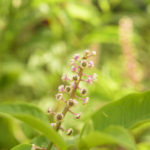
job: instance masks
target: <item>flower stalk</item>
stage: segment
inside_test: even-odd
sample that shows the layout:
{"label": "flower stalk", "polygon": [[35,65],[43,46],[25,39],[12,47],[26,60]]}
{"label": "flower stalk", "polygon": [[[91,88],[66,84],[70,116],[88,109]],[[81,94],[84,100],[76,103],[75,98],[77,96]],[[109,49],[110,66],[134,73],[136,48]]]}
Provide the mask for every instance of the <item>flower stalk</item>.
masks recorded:
{"label": "flower stalk", "polygon": [[[71,68],[73,73],[75,73],[76,74],[71,77],[73,78],[70,78],[66,75],[65,74],[62,78],[63,81],[66,81],[70,83],[69,85],[63,86],[65,85],[60,85],[58,88],[58,92],[60,92],[56,95],[56,99],[59,101],[62,100],[65,104],[65,106],[62,112],[63,113],[58,113],[54,112],[50,109],[48,110],[49,114],[54,115],[55,115],[55,119],[56,121],[55,123],[51,123],[51,126],[57,131],[59,131],[59,129],[65,132],[66,132],[67,135],[71,135],[73,131],[70,127],[70,129],[64,129],[62,126],[63,119],[64,119],[68,111],[74,115],[75,119],[79,119],[81,115],[81,113],[74,113],[71,109],[71,107],[75,106],[78,103],[76,99],[79,99],[83,101],[83,104],[85,104],[88,102],[89,98],[84,96],[87,94],[87,89],[83,88],[80,88],[80,82],[85,82],[88,84],[89,84],[93,83],[96,79],[96,74],[90,75],[86,75],[84,72],[85,69],[88,68],[90,69],[94,67],[94,65],[92,61],[88,60],[90,57],[96,55],[95,51],[93,51],[85,50],[84,54],[81,58],[79,54],[75,54],[73,58],[72,60],[71,58]],[[64,99],[64,96],[66,93],[70,95],[70,98],[67,100]],[[53,148],[53,143],[49,143],[51,144],[48,146],[47,150],[51,150],[52,146]],[[81,95],[79,96],[76,95],[78,89],[79,90]]]}

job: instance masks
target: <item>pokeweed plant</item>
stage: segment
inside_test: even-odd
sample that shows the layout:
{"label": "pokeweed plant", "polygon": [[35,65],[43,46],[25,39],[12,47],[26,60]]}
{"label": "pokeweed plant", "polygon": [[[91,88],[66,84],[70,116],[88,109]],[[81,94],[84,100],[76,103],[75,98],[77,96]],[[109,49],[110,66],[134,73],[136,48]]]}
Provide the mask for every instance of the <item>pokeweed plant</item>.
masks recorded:
{"label": "pokeweed plant", "polygon": [[[50,124],[57,132],[60,130],[64,131],[67,135],[71,135],[73,133],[73,129],[72,128],[66,129],[63,128],[62,124],[65,117],[68,112],[72,114],[73,115],[75,119],[80,119],[81,115],[81,112],[77,113],[74,112],[70,109],[73,107],[77,105],[79,100],[83,102],[83,104],[87,104],[89,100],[89,97],[87,96],[88,90],[89,89],[83,88],[80,86],[80,82],[84,82],[88,84],[92,84],[97,78],[97,74],[95,73],[91,75],[92,74],[86,74],[85,71],[87,69],[92,69],[94,66],[94,64],[92,60],[90,60],[91,57],[96,55],[96,51],[93,51],[85,50],[83,54],[84,55],[76,54],[74,55],[70,62],[71,67],[71,71],[74,73],[72,77],[71,78],[67,75],[63,75],[62,78],[63,81],[66,82],[66,85],[60,85],[58,88],[58,92],[56,95],[56,100],[59,101],[63,101],[65,104],[65,106],[62,112],[60,113],[56,113],[52,108],[48,108],[47,113],[55,118],[55,122]],[[45,150],[45,148],[41,148],[33,144],[32,146],[32,150],[36,150],[41,149]],[[48,147],[47,150],[51,150],[54,144],[51,142]],[[77,94],[78,91],[81,94]]]}
{"label": "pokeweed plant", "polygon": [[[31,104],[25,103],[0,103],[0,115],[4,118],[11,120],[15,118],[27,124],[38,131],[42,134],[36,137],[38,139],[30,139],[30,142],[26,141],[19,141],[19,143],[24,143],[16,146],[13,144],[15,147],[10,150],[50,150],[54,149],[63,150],[94,150],[98,150],[102,148],[106,148],[108,150],[144,150],[140,147],[146,146],[143,141],[139,143],[141,137],[140,133],[150,127],[150,124],[144,124],[150,120],[150,91],[132,94],[124,97],[119,100],[111,102],[93,111],[91,115],[87,118],[92,121],[92,130],[89,131],[89,126],[88,122],[84,122],[85,124],[81,132],[80,136],[75,139],[73,143],[74,149],[70,148],[68,143],[64,141],[64,137],[60,136],[58,132],[60,130],[64,131],[67,135],[71,135],[73,132],[73,128],[65,129],[63,127],[63,122],[65,117],[67,113],[71,113],[75,119],[79,119],[81,115],[81,112],[75,113],[71,109],[78,104],[78,101],[80,101],[84,104],[88,103],[89,99],[87,95],[88,91],[86,88],[82,87],[81,82],[85,82],[87,84],[91,84],[95,81],[97,76],[95,73],[91,75],[86,73],[86,69],[90,69],[94,67],[94,63],[89,59],[96,54],[94,51],[90,51],[86,50],[82,56],[75,54],[71,62],[71,67],[73,74],[71,78],[66,75],[63,75],[62,80],[65,81],[65,84],[58,87],[58,92],[56,95],[56,100],[64,102],[64,108],[61,113],[57,113],[51,108],[47,109],[48,116],[53,116],[54,122],[50,123],[46,114],[40,110],[37,106]],[[148,146],[148,150],[150,149],[150,145],[146,145]],[[0,131],[6,128],[3,127]],[[0,136],[4,139],[6,137]],[[6,124],[3,122],[3,126]],[[12,134],[10,130],[10,136]],[[44,146],[42,144],[44,140]]]}

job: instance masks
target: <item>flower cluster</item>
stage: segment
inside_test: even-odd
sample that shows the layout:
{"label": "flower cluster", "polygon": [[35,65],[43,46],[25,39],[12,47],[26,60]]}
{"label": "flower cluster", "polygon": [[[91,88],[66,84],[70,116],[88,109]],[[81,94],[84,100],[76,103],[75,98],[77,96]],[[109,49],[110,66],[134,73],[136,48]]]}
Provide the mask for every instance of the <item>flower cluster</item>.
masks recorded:
{"label": "flower cluster", "polygon": [[[49,115],[53,115],[55,119],[55,122],[50,124],[57,132],[59,129],[65,132],[66,132],[67,135],[71,135],[73,131],[70,127],[70,129],[64,129],[61,125],[64,118],[67,112],[71,113],[74,117],[75,119],[79,119],[81,116],[81,112],[77,113],[75,113],[70,109],[73,107],[77,105],[78,103],[78,101],[82,101],[83,104],[87,104],[89,100],[89,97],[87,97],[88,90],[85,88],[81,88],[79,84],[81,83],[79,82],[84,82],[88,84],[92,84],[95,80],[96,81],[97,76],[96,73],[95,73],[91,75],[86,74],[85,71],[86,69],[90,69],[94,67],[94,65],[93,61],[90,60],[90,56],[91,57],[97,54],[95,53],[97,52],[93,51],[85,50],[83,55],[75,54],[71,60],[71,62],[70,60],[71,69],[73,73],[72,77],[70,77],[67,75],[66,74],[62,76],[62,80],[66,83],[64,84],[59,86],[58,89],[58,93],[56,94],[56,98],[58,101],[62,101],[65,103],[65,107],[62,113],[57,113],[53,111],[53,110],[49,108],[47,112]],[[71,98],[67,99],[64,97],[66,97],[66,93]],[[77,96],[77,92],[81,94]]]}

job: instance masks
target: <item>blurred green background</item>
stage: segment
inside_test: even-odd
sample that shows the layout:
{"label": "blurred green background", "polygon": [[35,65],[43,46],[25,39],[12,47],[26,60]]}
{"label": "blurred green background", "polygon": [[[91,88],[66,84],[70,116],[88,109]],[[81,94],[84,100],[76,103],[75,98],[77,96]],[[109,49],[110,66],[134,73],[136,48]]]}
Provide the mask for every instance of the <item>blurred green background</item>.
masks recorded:
{"label": "blurred green background", "polygon": [[[89,93],[91,100],[86,107],[81,106],[76,109],[87,112],[88,109],[94,109],[110,101],[115,100],[131,92],[148,90],[150,85],[150,26],[150,0],[63,0],[0,0],[0,102],[9,101],[25,101],[36,104],[45,111],[50,106],[52,106],[59,110],[56,105],[55,95],[57,92],[58,85],[62,84],[61,77],[64,72],[70,71],[69,64],[69,60],[73,54],[82,52],[85,49],[95,50],[98,54],[94,60],[95,64],[95,71],[98,75],[98,80],[94,85],[89,87]],[[5,119],[1,116],[0,125],[0,135],[4,134],[2,128],[6,128],[6,132],[11,136],[5,138],[11,140],[10,144],[4,144],[3,140],[0,140],[1,148],[7,148],[19,142],[13,134],[12,123],[9,119]],[[66,126],[74,126],[78,132],[81,126],[76,127],[76,123],[72,124],[71,122],[66,124]],[[8,122],[10,122],[11,129],[9,126]],[[25,126],[24,130],[29,127]],[[83,120],[79,121],[83,124]],[[35,137],[31,135],[27,137]],[[85,118],[88,113],[85,113]]]}

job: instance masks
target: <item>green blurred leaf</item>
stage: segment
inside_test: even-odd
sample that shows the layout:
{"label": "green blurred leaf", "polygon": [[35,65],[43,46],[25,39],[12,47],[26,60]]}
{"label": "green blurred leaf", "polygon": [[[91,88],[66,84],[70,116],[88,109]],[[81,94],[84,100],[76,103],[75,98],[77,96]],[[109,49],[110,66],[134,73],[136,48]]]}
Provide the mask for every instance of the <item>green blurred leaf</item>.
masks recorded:
{"label": "green blurred leaf", "polygon": [[54,143],[63,149],[67,148],[66,147],[66,145],[63,140],[57,133],[57,132],[53,130],[50,126],[48,122],[48,120],[45,114],[37,107],[33,105],[29,104],[19,104],[3,103],[4,104],[0,104],[0,112],[5,113],[7,113],[28,124],[35,129],[36,129],[42,133]]}
{"label": "green blurred leaf", "polygon": [[42,136],[39,136],[35,138],[29,143],[34,144],[37,146],[43,147],[47,147],[49,143],[49,141],[45,136],[41,135]]}
{"label": "green blurred leaf", "polygon": [[122,126],[126,128],[130,128],[140,123],[150,120],[150,101],[149,96],[150,98],[150,92],[144,92],[146,93],[131,94],[117,101],[115,101],[106,105],[93,114],[92,117],[94,124],[95,129],[98,130],[102,131],[103,130],[109,126],[112,125],[117,125]]}
{"label": "green blurred leaf", "polygon": [[80,138],[81,138],[91,132],[92,132],[94,128],[93,127],[93,123],[90,119],[90,121],[87,121],[84,125],[80,133]]}
{"label": "green blurred leaf", "polygon": [[102,27],[97,30],[97,29],[93,31],[84,37],[83,42],[86,43],[100,43],[98,42],[103,43],[108,43],[106,44],[111,43],[118,44],[119,42],[118,27],[116,26],[104,26],[106,27]]}
{"label": "green blurred leaf", "polygon": [[91,6],[93,5],[88,6],[90,5],[86,5],[81,3],[74,3],[70,2],[68,3],[66,8],[71,17],[83,20],[84,21],[86,21],[94,25],[97,25],[100,21],[99,17],[98,19],[98,14],[96,10],[97,9],[93,9],[95,8]]}
{"label": "green blurred leaf", "polygon": [[136,146],[138,146],[137,149],[140,150],[150,150],[150,143],[141,143]]}
{"label": "green blurred leaf", "polygon": [[120,127],[114,126],[116,127],[112,127],[108,128],[105,132],[97,132],[97,131],[89,133],[88,135],[81,139],[81,142],[80,140],[79,145],[80,149],[85,148],[85,147],[89,149],[89,148],[99,146],[108,145],[106,146],[113,145],[119,145],[125,148],[130,149],[136,149],[135,143],[132,137],[128,132],[128,131]]}
{"label": "green blurred leaf", "polygon": [[18,142],[14,135],[13,129],[13,125],[12,118],[7,115],[0,114],[0,136],[1,134],[0,139],[0,149],[6,149],[4,148],[8,149],[12,148],[11,147],[16,145],[17,143],[18,145]]}
{"label": "green blurred leaf", "polygon": [[12,150],[31,150],[32,146],[31,144],[21,144],[19,145],[18,145],[11,149]]}

